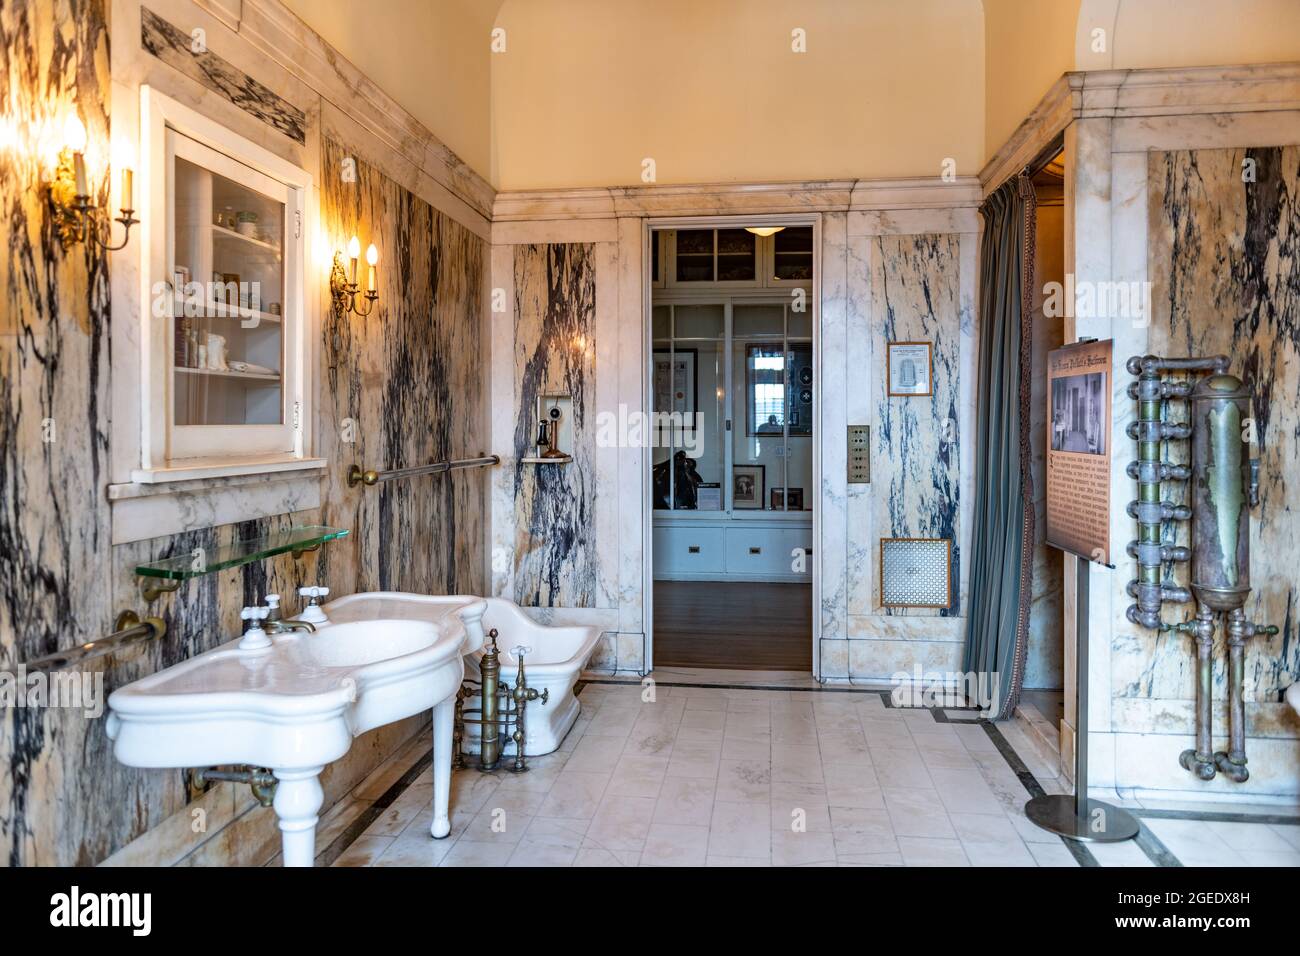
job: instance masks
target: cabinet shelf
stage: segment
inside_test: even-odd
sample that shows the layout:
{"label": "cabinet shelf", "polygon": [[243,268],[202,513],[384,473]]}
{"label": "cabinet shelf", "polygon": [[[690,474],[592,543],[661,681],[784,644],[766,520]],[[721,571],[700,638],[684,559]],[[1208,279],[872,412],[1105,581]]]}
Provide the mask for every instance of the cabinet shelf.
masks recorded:
{"label": "cabinet shelf", "polygon": [[185,580],[232,568],[287,552],[298,553],[315,550],[324,542],[341,538],[349,535],[349,530],[322,526],[305,526],[224,546],[205,554],[188,553],[139,565],[135,569],[136,574],[143,577],[173,580]]}
{"label": "cabinet shelf", "polygon": [[239,379],[267,383],[279,383],[281,379],[280,374],[272,374],[249,372],[242,372],[234,370],[222,370],[199,368],[194,368],[183,366],[173,366],[177,373],[219,378]]}
{"label": "cabinet shelf", "polygon": [[[282,316],[261,310],[227,304],[216,301],[210,301],[205,304],[204,314],[193,318],[201,321],[213,319],[243,322],[255,318],[259,323],[278,324],[282,322]],[[253,328],[256,326],[246,326],[246,328]]]}
{"label": "cabinet shelf", "polygon": [[227,241],[239,244],[245,244],[258,252],[268,255],[273,256],[276,261],[280,259],[282,252],[281,248],[278,244],[269,242],[253,237],[247,236],[231,229],[213,224],[212,228],[214,240]]}

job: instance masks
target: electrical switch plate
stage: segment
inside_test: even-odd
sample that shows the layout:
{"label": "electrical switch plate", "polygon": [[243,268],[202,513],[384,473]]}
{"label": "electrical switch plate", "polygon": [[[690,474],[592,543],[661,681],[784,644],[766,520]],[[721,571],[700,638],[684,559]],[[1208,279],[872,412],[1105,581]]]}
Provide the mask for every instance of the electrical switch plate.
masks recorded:
{"label": "electrical switch plate", "polygon": [[869,449],[869,425],[848,425],[847,467],[848,471],[847,481],[851,484],[869,484],[871,480]]}

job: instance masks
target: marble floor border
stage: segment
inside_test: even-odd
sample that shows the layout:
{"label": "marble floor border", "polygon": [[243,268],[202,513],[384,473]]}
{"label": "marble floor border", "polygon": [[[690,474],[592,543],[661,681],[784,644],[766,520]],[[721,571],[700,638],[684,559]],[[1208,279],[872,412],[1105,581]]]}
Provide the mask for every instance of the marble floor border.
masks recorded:
{"label": "marble floor border", "polygon": [[[936,723],[979,725],[1031,798],[1048,792],[996,724],[980,716],[978,708],[949,707],[899,708],[894,703],[889,690],[844,686],[791,687],[780,685],[681,682],[658,680],[655,686],[790,693],[875,695],[890,709],[926,709]],[[416,753],[411,763],[379,797],[365,807],[316,857],[317,866],[329,866],[361,838],[369,826],[400,798],[405,791],[428,773],[432,755],[426,750]],[[1290,825],[1300,823],[1300,816],[1237,812],[1127,807],[1138,819],[1164,819],[1212,822]],[[1185,865],[1143,822],[1134,843],[1156,868],[1180,868]],[[1086,843],[1060,838],[1062,843],[1081,867],[1097,867],[1101,865]],[[640,684],[641,680],[591,677],[580,679],[574,691],[579,695],[588,684],[622,686]]]}
{"label": "marble floor border", "polygon": [[1155,866],[1161,868],[1180,868],[1184,865],[1142,821],[1139,814],[1139,831],[1134,840],[1136,844]]}

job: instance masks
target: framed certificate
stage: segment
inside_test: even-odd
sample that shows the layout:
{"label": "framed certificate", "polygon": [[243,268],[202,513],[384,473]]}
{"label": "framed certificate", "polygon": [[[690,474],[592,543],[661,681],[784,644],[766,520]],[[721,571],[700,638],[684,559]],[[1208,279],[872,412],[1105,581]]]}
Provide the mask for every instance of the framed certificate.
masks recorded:
{"label": "framed certificate", "polygon": [[929,396],[933,394],[932,371],[932,342],[892,342],[887,344],[887,380],[889,396]]}

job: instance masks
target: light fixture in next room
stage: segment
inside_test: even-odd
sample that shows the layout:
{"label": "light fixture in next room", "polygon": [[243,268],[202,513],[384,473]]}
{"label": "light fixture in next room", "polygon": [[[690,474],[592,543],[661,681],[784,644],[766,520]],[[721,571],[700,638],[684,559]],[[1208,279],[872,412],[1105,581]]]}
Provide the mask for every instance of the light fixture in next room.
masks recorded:
{"label": "light fixture in next room", "polygon": [[769,237],[786,228],[782,226],[758,226],[756,227],[745,227],[746,231],[760,237]]}

